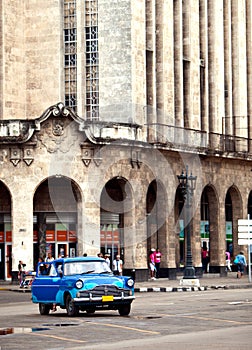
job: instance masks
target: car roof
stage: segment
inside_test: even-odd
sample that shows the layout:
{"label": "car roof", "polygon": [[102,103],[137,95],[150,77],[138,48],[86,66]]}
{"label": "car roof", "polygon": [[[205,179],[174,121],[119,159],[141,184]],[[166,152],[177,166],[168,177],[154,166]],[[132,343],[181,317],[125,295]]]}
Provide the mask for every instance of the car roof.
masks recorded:
{"label": "car roof", "polygon": [[89,256],[87,257],[74,257],[60,258],[53,260],[56,262],[68,263],[73,262],[80,262],[97,261],[105,261],[105,259],[99,257],[93,256]]}

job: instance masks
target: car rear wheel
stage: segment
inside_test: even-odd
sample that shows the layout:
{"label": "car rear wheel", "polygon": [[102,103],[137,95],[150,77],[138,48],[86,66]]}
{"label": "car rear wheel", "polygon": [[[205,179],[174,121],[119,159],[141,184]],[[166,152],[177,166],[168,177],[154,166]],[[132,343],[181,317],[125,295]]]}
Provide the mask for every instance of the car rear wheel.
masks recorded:
{"label": "car rear wheel", "polygon": [[71,317],[78,315],[79,311],[79,309],[74,303],[70,295],[68,295],[66,299],[66,305],[67,315]]}
{"label": "car rear wheel", "polygon": [[50,311],[50,305],[45,304],[41,303],[39,303],[39,311],[41,315],[48,315]]}
{"label": "car rear wheel", "polygon": [[131,308],[131,306],[129,303],[128,305],[124,305],[118,309],[118,311],[121,317],[122,316],[128,316],[130,312]]}

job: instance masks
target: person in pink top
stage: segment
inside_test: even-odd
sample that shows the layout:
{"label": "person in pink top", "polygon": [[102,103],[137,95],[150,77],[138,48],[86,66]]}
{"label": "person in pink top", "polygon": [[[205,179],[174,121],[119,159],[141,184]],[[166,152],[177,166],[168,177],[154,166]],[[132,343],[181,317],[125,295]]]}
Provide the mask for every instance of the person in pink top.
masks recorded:
{"label": "person in pink top", "polygon": [[160,276],[160,267],[161,257],[162,255],[159,248],[157,248],[155,254],[155,260],[156,274],[156,278],[159,278]]}
{"label": "person in pink top", "polygon": [[151,280],[155,280],[156,279],[155,276],[156,267],[155,266],[155,249],[153,248],[152,247],[151,252],[149,256],[149,262],[150,272],[150,276]]}

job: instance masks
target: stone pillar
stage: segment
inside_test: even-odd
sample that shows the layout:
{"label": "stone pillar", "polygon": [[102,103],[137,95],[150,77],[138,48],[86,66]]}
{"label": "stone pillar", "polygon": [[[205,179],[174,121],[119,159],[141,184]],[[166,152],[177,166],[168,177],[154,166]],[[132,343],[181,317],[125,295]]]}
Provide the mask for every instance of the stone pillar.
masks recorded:
{"label": "stone pillar", "polygon": [[224,3],[224,61],[225,73],[224,71],[225,77],[225,92],[224,90],[225,98],[225,114],[224,118],[222,122],[223,124],[223,128],[222,133],[228,135],[233,135],[234,130],[233,130],[232,107],[232,53],[231,30],[231,3],[229,0],[225,0]]}
{"label": "stone pillar", "polygon": [[[12,243],[12,271],[18,271],[18,266],[19,260],[22,260],[26,265],[26,270],[33,270],[33,192],[28,189],[30,184],[28,179],[26,183],[18,183],[19,189],[11,188],[10,187],[10,191],[13,195],[12,200]],[[23,178],[23,182],[27,179]]]}
{"label": "stone pillar", "polygon": [[200,92],[201,96],[200,97],[201,119],[201,123],[202,127],[201,128],[204,132],[209,130],[208,107],[208,83],[207,85],[208,77],[208,71],[207,67],[208,63],[207,56],[208,49],[207,48],[208,43],[207,34],[208,29],[207,28],[207,4],[208,0],[200,0],[199,14],[200,40],[200,58],[200,85],[201,87]]}
{"label": "stone pillar", "polygon": [[124,258],[125,256],[124,265],[124,275],[133,275],[137,281],[144,281],[148,280],[149,273],[148,268],[147,236],[146,234],[147,228],[147,219],[145,211],[145,206],[142,202],[141,208],[140,210],[140,206],[137,207],[129,213],[126,213],[124,217]]}
{"label": "stone pillar", "polygon": [[162,257],[162,261],[166,259],[166,263],[168,267],[168,278],[172,280],[176,279],[177,275],[176,256],[177,242],[179,238],[179,230],[177,233],[176,229],[177,225],[176,225],[174,216],[174,211],[172,210],[167,220],[168,220],[167,227],[167,234],[166,238],[167,244],[167,255],[164,255],[164,257]]}
{"label": "stone pillar", "polygon": [[[235,0],[231,2],[232,16],[232,65],[233,87],[233,113],[235,129],[235,136],[247,137],[248,124],[247,115],[247,75],[246,40],[244,40],[246,37],[246,11],[245,0]],[[247,151],[247,143],[241,140],[236,141],[236,151]]]}
{"label": "stone pillar", "polygon": [[209,84],[209,132],[222,133],[222,119],[225,115],[224,106],[224,96],[223,92],[224,80],[224,50],[223,46],[224,41],[223,24],[223,2],[214,0],[215,1],[208,1],[208,64],[209,72],[208,70]]}
{"label": "stone pillar", "polygon": [[147,112],[148,134],[148,142],[156,142],[156,125],[152,125],[156,122],[156,33],[155,35],[156,29],[155,0],[147,0],[146,3],[145,13],[146,19],[146,29],[145,27],[146,35],[146,96]]}
{"label": "stone pillar", "polygon": [[[175,126],[183,126],[183,42],[182,19],[182,1],[175,1],[174,4],[174,62],[174,69],[175,101]],[[180,140],[176,139],[177,142],[179,143]]]}
{"label": "stone pillar", "polygon": [[246,36],[247,52],[247,86],[248,106],[248,122],[249,132],[248,136],[249,138],[249,152],[252,153],[252,6],[251,1],[247,1],[246,4],[247,5],[246,10],[247,20],[246,18],[247,30]]}
{"label": "stone pillar", "polygon": [[[161,1],[156,1],[156,98],[157,120],[158,125],[157,134],[158,141],[166,143],[167,141],[168,127],[162,125],[174,125],[174,75],[173,48],[170,44],[173,39],[173,28],[170,24],[173,20],[173,2],[166,0]],[[171,14],[168,21],[167,19],[167,13]]]}

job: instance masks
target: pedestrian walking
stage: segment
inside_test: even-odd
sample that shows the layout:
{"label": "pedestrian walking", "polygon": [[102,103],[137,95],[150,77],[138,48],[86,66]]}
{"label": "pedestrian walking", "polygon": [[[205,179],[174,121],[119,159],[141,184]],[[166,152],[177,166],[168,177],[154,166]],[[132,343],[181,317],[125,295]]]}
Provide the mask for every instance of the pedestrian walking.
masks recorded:
{"label": "pedestrian walking", "polygon": [[238,270],[237,274],[237,278],[241,279],[244,273],[244,270],[247,264],[246,261],[246,259],[243,252],[241,251],[235,258],[234,262],[237,266],[237,270]]}
{"label": "pedestrian walking", "polygon": [[24,283],[25,270],[26,264],[24,264],[22,260],[19,260],[18,268],[18,272],[19,278],[20,287],[23,287]]}
{"label": "pedestrian walking", "polygon": [[155,280],[156,279],[155,276],[156,267],[155,266],[155,254],[156,250],[153,248],[152,248],[149,256],[149,260],[150,276],[151,280]]}
{"label": "pedestrian walking", "polygon": [[162,255],[159,248],[157,248],[155,254],[155,262],[156,274],[156,278],[159,278],[160,276],[160,267],[161,259]]}

